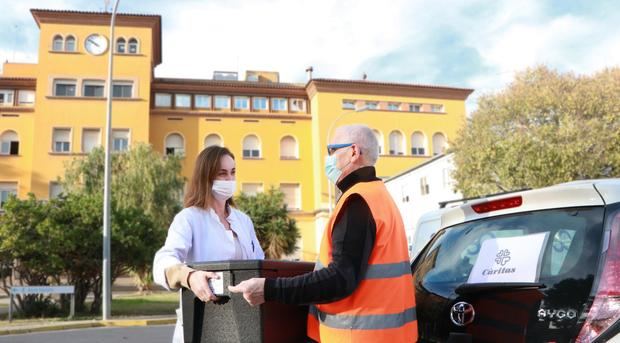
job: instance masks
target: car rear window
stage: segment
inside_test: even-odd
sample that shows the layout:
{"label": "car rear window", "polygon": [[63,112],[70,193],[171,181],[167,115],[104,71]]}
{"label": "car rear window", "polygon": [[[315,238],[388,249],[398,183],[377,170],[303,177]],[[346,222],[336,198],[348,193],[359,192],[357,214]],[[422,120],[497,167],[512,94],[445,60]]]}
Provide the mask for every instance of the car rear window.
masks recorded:
{"label": "car rear window", "polygon": [[604,209],[599,207],[585,208],[559,209],[522,213],[488,218],[461,224],[440,231],[420,260],[418,271],[423,278],[423,283],[466,283],[475,264],[483,242],[490,239],[501,238],[520,237],[547,232],[547,238],[540,252],[531,252],[541,254],[540,265],[531,268],[538,268],[540,282],[545,282],[549,286],[564,279],[584,279],[592,276],[596,270],[602,237]]}

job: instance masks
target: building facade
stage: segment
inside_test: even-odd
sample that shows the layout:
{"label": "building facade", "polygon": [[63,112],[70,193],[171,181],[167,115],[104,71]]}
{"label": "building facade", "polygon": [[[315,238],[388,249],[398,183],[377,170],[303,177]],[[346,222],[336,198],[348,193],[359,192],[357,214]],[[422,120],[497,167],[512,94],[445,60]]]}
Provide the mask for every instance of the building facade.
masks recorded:
{"label": "building facade", "polygon": [[395,201],[404,221],[408,241],[411,247],[413,238],[415,234],[414,230],[421,216],[425,213],[430,211],[437,210],[441,207],[439,203],[458,200],[462,199],[462,194],[455,189],[455,182],[452,176],[454,169],[453,154],[449,153],[436,156],[429,160],[410,169],[391,177],[385,181],[386,186]]}
{"label": "building facade", "polygon": [[146,142],[163,154],[179,154],[183,156],[183,176],[190,178],[195,158],[204,147],[214,144],[228,147],[236,156],[238,189],[249,194],[275,187],[284,192],[288,207],[301,229],[300,259],[314,260],[333,196],[323,171],[326,143],[335,126],[361,122],[373,128],[381,144],[381,155],[377,167],[378,176],[387,178],[442,153],[465,121],[465,101],[472,89],[377,82],[362,80],[310,79],[304,84],[280,82],[277,72],[247,71],[242,79],[234,72],[215,72],[213,79],[198,80],[154,77],[154,68],[162,62],[161,39],[161,17],[156,15],[117,14],[114,42],[108,38],[110,13],[43,10],[36,9],[31,12],[40,30],[37,64],[5,63],[0,80],[0,205],[12,192],[22,199],[32,192],[41,200],[56,196],[61,190],[56,180],[64,175],[64,163],[87,154],[95,147],[105,145],[106,82],[109,53],[114,53],[112,143],[113,151],[122,152],[138,142]]}

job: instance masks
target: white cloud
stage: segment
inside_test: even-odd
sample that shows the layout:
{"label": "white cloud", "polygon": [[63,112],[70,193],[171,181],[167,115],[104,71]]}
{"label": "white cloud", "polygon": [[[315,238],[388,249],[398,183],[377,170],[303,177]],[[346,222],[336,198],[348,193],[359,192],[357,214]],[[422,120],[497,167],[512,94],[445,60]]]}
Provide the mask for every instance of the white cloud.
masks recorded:
{"label": "white cloud", "polygon": [[164,16],[165,28],[163,38],[164,61],[157,71],[157,75],[166,75],[211,77],[211,70],[239,70],[253,69],[280,70],[282,80],[303,81],[304,68],[313,64],[316,76],[348,78],[362,61],[398,47],[402,42],[402,31],[405,21],[398,9],[405,5],[405,1],[394,2],[396,6],[376,6],[376,2],[368,0],[355,1],[351,0],[335,2],[326,0],[308,1],[275,0],[267,2],[248,2],[238,7],[238,2],[222,5],[211,3],[198,3],[192,6],[178,8],[173,16]]}
{"label": "white cloud", "polygon": [[[230,70],[242,72],[249,69],[280,71],[283,82],[305,82],[304,68],[314,65],[315,77],[359,78],[362,69],[385,58],[370,79],[377,80],[455,85],[475,88],[474,100],[479,94],[499,89],[511,81],[515,72],[537,64],[545,64],[563,71],[589,73],[620,63],[620,28],[615,24],[620,15],[606,11],[604,16],[593,14],[598,12],[571,9],[549,13],[558,6],[550,1],[532,0],[511,1],[479,0],[464,1],[456,0],[428,1],[392,0],[381,2],[374,0],[267,0],[157,1],[121,0],[121,12],[161,14],[163,23],[163,63],[156,70],[156,76],[210,78],[213,70]],[[24,0],[7,2],[0,13],[0,25],[4,34],[0,40],[0,60],[36,61],[36,44],[18,44],[6,38],[8,31],[17,28],[21,33],[36,40],[38,30],[29,12],[29,8],[44,8],[98,11],[103,7],[103,1],[81,0]],[[613,4],[593,2],[587,5],[596,9],[613,8]],[[459,59],[466,54],[468,59]]]}

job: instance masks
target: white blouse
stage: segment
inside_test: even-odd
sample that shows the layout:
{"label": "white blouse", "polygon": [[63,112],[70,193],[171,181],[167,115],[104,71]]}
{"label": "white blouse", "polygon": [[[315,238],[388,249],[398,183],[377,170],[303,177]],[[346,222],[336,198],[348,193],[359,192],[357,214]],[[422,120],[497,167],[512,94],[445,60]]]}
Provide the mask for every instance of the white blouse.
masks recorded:
{"label": "white blouse", "polygon": [[165,288],[170,289],[165,276],[165,269],[176,264],[185,263],[239,259],[239,255],[244,259],[264,259],[264,253],[257,239],[252,221],[246,214],[230,206],[230,213],[227,219],[230,224],[231,230],[236,233],[237,238],[226,229],[213,209],[206,210],[195,207],[190,207],[182,210],[175,217],[169,229],[164,246],[155,254],[153,270],[154,281]]}

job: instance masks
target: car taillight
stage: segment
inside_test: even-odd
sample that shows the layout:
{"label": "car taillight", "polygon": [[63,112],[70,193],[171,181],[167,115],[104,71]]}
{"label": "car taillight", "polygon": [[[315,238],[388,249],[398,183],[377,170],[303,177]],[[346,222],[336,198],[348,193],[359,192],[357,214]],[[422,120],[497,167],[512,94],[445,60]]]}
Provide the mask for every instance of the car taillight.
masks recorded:
{"label": "car taillight", "polygon": [[512,197],[503,199],[495,200],[483,203],[472,205],[472,209],[477,213],[483,213],[495,211],[510,208],[518,207],[522,205],[522,198],[523,197],[519,196]]}
{"label": "car taillight", "polygon": [[610,237],[603,268],[596,295],[585,322],[575,342],[591,342],[600,335],[617,321],[620,320],[620,212],[613,219],[610,232],[604,233]]}

